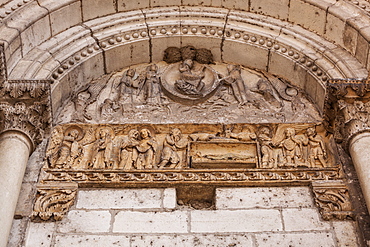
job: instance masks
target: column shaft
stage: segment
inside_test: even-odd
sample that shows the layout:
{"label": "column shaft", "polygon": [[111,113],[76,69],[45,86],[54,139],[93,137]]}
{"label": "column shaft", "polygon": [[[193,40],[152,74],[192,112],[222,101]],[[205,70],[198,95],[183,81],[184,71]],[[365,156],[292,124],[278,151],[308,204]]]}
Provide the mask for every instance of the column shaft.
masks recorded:
{"label": "column shaft", "polygon": [[0,134],[0,213],[0,247],[6,247],[11,228],[18,199],[20,192],[21,186],[29,156],[32,151],[32,143],[26,135],[17,131],[8,131]]}
{"label": "column shaft", "polygon": [[350,154],[356,170],[359,179],[363,194],[364,195],[368,210],[370,213],[370,133],[366,132],[362,133],[356,135],[350,142],[349,148]]}

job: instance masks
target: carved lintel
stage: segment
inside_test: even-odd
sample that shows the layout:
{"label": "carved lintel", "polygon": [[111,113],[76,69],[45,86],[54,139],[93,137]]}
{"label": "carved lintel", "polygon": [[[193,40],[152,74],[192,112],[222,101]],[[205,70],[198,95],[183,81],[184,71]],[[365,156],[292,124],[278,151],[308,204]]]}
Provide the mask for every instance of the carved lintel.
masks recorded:
{"label": "carved lintel", "polygon": [[325,108],[326,125],[329,131],[333,133],[337,142],[343,142],[347,146],[349,142],[356,134],[367,131],[370,131],[370,123],[369,119],[370,111],[370,79],[362,80],[354,80],[331,80],[327,85],[327,94]]}
{"label": "carved lintel", "polygon": [[315,198],[315,201],[324,220],[330,220],[334,219],[343,220],[347,220],[349,219],[354,220],[355,216],[353,208],[351,202],[347,186],[340,180],[334,181],[316,181],[312,183],[312,187]]}
{"label": "carved lintel", "polygon": [[0,85],[2,85],[7,79],[7,74],[6,65],[4,49],[4,43],[0,42]]}
{"label": "carved lintel", "polygon": [[20,80],[18,81],[6,81],[0,87],[0,132],[11,130],[19,131],[29,136],[30,139],[36,144],[40,143],[45,136],[49,133],[51,120],[50,93],[50,81],[24,81]]}
{"label": "carved lintel", "polygon": [[31,217],[35,221],[58,221],[62,219],[69,209],[74,203],[77,191],[77,183],[49,183],[47,184],[42,184],[38,185],[37,190],[37,198],[35,203],[33,212]]}

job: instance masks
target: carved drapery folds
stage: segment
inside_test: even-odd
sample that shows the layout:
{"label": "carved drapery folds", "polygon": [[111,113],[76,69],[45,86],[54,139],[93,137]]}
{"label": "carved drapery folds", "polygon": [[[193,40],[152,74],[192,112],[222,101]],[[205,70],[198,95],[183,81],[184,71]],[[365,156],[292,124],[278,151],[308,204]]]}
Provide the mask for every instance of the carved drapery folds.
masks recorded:
{"label": "carved drapery folds", "polygon": [[51,221],[55,220],[57,221],[61,220],[66,213],[73,204],[76,196],[77,190],[77,184],[71,183],[57,183],[53,184],[49,184],[39,185],[37,189],[36,201],[34,207],[32,218],[35,221],[43,220],[44,221]]}
{"label": "carved drapery folds", "polygon": [[327,96],[325,114],[326,112],[326,123],[329,131],[334,133],[334,136],[337,142],[342,142],[348,145],[348,142],[357,134],[366,131],[370,131],[370,80],[330,80],[327,86]]}
{"label": "carved drapery folds", "polygon": [[321,181],[319,182],[313,182],[312,187],[314,194],[315,198],[315,202],[318,207],[323,219],[327,220],[336,219],[341,220],[350,219],[354,219],[355,216],[348,190],[345,184],[341,181]]}

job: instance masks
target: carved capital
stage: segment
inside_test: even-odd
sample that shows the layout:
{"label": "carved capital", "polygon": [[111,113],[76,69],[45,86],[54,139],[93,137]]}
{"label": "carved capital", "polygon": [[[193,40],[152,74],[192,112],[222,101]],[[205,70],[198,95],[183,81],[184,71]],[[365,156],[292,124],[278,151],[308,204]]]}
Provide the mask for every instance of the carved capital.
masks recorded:
{"label": "carved capital", "polygon": [[350,198],[347,186],[343,182],[338,180],[339,181],[318,181],[312,183],[312,187],[315,198],[315,202],[318,207],[321,214],[324,220],[338,219],[341,220],[350,219],[354,219],[354,213],[353,208],[350,201]]}
{"label": "carved capital", "polygon": [[74,203],[77,191],[77,184],[73,183],[53,183],[51,184],[47,184],[39,185],[37,189],[37,198],[34,206],[34,210],[32,214],[32,219],[35,221],[54,221],[52,220],[58,221],[62,219],[69,209]]}
{"label": "carved capital", "polygon": [[51,120],[50,97],[50,86],[49,81],[8,81],[1,85],[0,86],[0,132],[11,130],[19,131],[25,134],[36,144],[40,143],[46,134],[49,132]]}
{"label": "carved capital", "polygon": [[370,112],[370,82],[368,78],[367,80],[331,80],[327,85],[327,93],[325,110],[326,124],[329,130],[334,133],[334,136],[337,142],[342,142],[347,145],[349,141],[357,134],[366,131],[370,131],[370,122],[369,118]]}

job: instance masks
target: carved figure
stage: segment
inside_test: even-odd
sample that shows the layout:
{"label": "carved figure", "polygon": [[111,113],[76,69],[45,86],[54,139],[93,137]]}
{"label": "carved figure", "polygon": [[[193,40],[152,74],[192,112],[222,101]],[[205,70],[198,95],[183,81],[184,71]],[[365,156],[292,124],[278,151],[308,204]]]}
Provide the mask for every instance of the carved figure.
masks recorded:
{"label": "carved figure", "polygon": [[138,95],[143,94],[145,102],[155,104],[160,104],[161,102],[161,98],[160,79],[158,73],[158,67],[155,63],[151,65],[147,66],[146,71],[145,71],[140,75],[139,82],[139,88]]}
{"label": "carved figure", "polygon": [[271,133],[269,128],[267,127],[262,127],[258,130],[258,134],[257,137],[259,142],[261,146],[261,157],[262,155],[261,162],[262,162],[261,167],[266,168],[278,167],[277,166],[277,158],[274,152],[274,146],[272,142]]}
{"label": "carved figure", "polygon": [[119,147],[120,148],[120,152],[118,169],[129,170],[135,168],[138,156],[138,151],[135,147],[139,145],[139,132],[135,129],[133,129],[129,131],[128,136],[124,139],[122,141]]}
{"label": "carved figure", "polygon": [[295,136],[295,129],[293,128],[288,128],[285,130],[285,134],[286,138],[281,142],[280,146],[283,147],[283,150],[287,166],[298,166],[302,157],[302,140],[301,140]]}
{"label": "carved figure", "polygon": [[136,73],[135,69],[128,69],[124,74],[117,85],[115,85],[115,89],[119,89],[119,93],[118,100],[121,103],[125,103],[129,102],[131,103],[138,87],[138,81],[134,79],[136,74]]}
{"label": "carved figure", "polygon": [[[270,105],[276,108],[281,108],[282,106],[282,104],[279,98],[274,91],[274,90],[272,86],[269,81],[261,78],[257,83],[257,90],[252,90],[262,95],[263,99]],[[267,105],[266,103],[266,105],[265,108]]]}
{"label": "carved figure", "polygon": [[326,158],[327,157],[325,145],[321,136],[317,134],[315,128],[311,127],[306,130],[306,134],[308,138],[309,152],[309,162],[312,168],[317,167],[317,163],[316,160],[318,160],[320,164],[319,166],[323,167],[327,167]]}
{"label": "carved figure", "polygon": [[91,116],[90,116],[85,112],[87,105],[87,100],[90,96],[90,94],[86,92],[79,92],[76,97],[72,98],[72,103],[73,101],[75,110],[72,116],[72,121],[84,122],[85,120],[86,119],[91,120]]}
{"label": "carved figure", "polygon": [[108,121],[112,120],[113,116],[114,113],[118,111],[120,108],[115,102],[110,99],[105,99],[103,104],[101,104],[100,109],[100,115],[104,120]]}
{"label": "carved figure", "polygon": [[62,141],[61,146],[60,146],[58,151],[57,158],[53,164],[52,162],[52,167],[60,169],[61,168],[73,168],[79,160],[78,160],[81,156],[82,152],[82,148],[78,141],[82,139],[83,134],[81,129],[78,127],[71,127],[65,131],[65,134]]}
{"label": "carved figure", "polygon": [[49,167],[52,169],[55,163],[58,158],[59,152],[63,139],[64,135],[62,129],[58,126],[53,129],[49,142],[48,148],[46,152],[46,158],[48,161]]}
{"label": "carved figure", "polygon": [[112,140],[114,135],[113,130],[109,128],[101,128],[96,130],[96,140],[93,144],[92,149],[93,147],[92,158],[92,167],[95,169],[100,169],[111,168],[113,163],[113,161],[111,158],[112,154],[113,144]]}
{"label": "carved figure", "polygon": [[201,90],[202,90],[205,84],[202,80],[205,76],[204,70],[207,68],[204,66],[200,66],[200,68],[196,70],[194,64],[193,60],[189,59],[185,59],[180,65],[179,70],[181,74],[180,76],[180,80],[177,80],[174,85],[177,90],[181,93],[186,95],[195,96],[199,97],[202,96]]}
{"label": "carved figure", "polygon": [[229,129],[225,130],[225,137],[227,138],[231,138],[236,139],[240,141],[250,141],[256,139],[256,134],[254,133],[248,128],[248,129],[243,131],[239,133],[234,133],[233,134],[232,129]]}
{"label": "carved figure", "polygon": [[216,138],[216,135],[207,133],[193,133],[195,134],[190,134],[189,136],[192,140],[193,141],[208,141],[212,139]]}
{"label": "carved figure", "polygon": [[136,163],[136,168],[140,170],[143,169],[151,169],[156,166],[155,165],[155,154],[157,151],[157,144],[156,140],[152,135],[152,134],[149,129],[140,129],[140,139],[139,143],[136,147],[136,148],[138,152],[138,157]]}
{"label": "carved figure", "polygon": [[163,148],[161,156],[161,161],[159,165],[159,168],[163,168],[167,166],[169,166],[169,168],[182,168],[183,166],[181,158],[181,153],[187,146],[188,142],[187,138],[183,136],[180,129],[176,128],[175,128],[170,131],[170,132],[165,138],[163,145]]}
{"label": "carved figure", "polygon": [[249,101],[247,100],[246,95],[246,90],[244,82],[241,75],[241,69],[239,65],[231,65],[231,64],[227,66],[228,74],[229,75],[222,79],[222,80],[225,84],[230,86],[232,88],[233,94],[236,100],[242,105]]}

